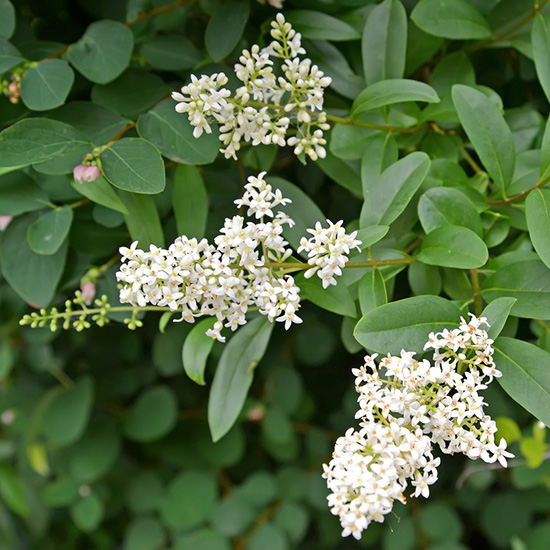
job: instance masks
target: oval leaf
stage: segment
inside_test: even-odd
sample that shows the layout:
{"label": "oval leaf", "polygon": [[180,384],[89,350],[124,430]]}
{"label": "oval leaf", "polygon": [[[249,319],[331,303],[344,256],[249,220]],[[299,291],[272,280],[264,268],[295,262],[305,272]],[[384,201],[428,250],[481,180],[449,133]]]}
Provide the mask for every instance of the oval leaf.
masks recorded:
{"label": "oval leaf", "polygon": [[451,302],[440,297],[432,296],[418,296],[383,305],[371,311],[362,317],[356,326],[354,333],[355,338],[367,349],[383,354],[399,354],[402,349],[422,353],[424,345],[427,341],[430,332],[435,332],[456,327],[460,317],[460,310]]}
{"label": "oval leaf", "polygon": [[538,15],[535,19],[533,23],[531,35],[531,41],[533,52],[533,57],[539,82],[548,100],[550,101],[550,32],[546,20],[542,15]]}
{"label": "oval leaf", "polygon": [[16,21],[16,16],[14,7],[9,0],[0,0],[0,36],[7,39],[11,37],[15,29]]}
{"label": "oval leaf", "polygon": [[139,138],[126,138],[116,142],[101,154],[102,166],[106,179],[116,187],[133,193],[154,194],[162,192],[165,186],[165,173],[163,160],[157,148],[149,142]]}
{"label": "oval leaf", "polygon": [[6,72],[10,69],[19,64],[23,62],[23,58],[19,51],[9,42],[5,38],[0,38],[0,74]]}
{"label": "oval leaf", "polygon": [[132,239],[139,242],[139,246],[144,249],[153,244],[157,246],[164,246],[164,235],[159,214],[155,203],[152,197],[133,193],[119,192],[122,201],[128,213],[124,217],[126,225]]}
{"label": "oval leaf", "polygon": [[488,250],[481,238],[468,228],[457,226],[443,226],[432,231],[425,237],[419,252],[417,259],[425,264],[464,269],[470,269],[483,266],[488,261]]}
{"label": "oval leaf", "polygon": [[528,229],[531,240],[537,253],[546,266],[550,268],[550,189],[536,189],[528,195],[525,204],[525,210]]}
{"label": "oval leaf", "polygon": [[159,70],[172,71],[191,69],[201,61],[201,54],[191,41],[182,36],[173,34],[171,35],[158,35],[147,41],[143,46],[141,50],[141,54],[150,65]]}
{"label": "oval leaf", "polygon": [[191,166],[179,165],[175,173],[172,203],[177,227],[178,234],[201,239],[205,233],[208,213],[208,197],[204,182],[200,173],[195,167]]}
{"label": "oval leaf", "polygon": [[330,15],[320,12],[309,10],[296,10],[285,13],[285,17],[288,22],[292,24],[296,31],[301,33],[304,38],[323,40],[339,41],[356,40],[362,37],[351,25]]}
{"label": "oval leaf", "polygon": [[481,315],[481,317],[486,317],[489,325],[487,330],[489,338],[494,340],[498,337],[504,326],[509,316],[511,310],[514,304],[517,300],[515,298],[503,297],[492,301],[486,306]]}
{"label": "oval leaf", "polygon": [[73,217],[73,212],[70,207],[66,206],[51,211],[41,216],[29,226],[27,233],[27,240],[32,250],[38,254],[49,255],[53,254],[58,251],[67,236],[70,229]]}
{"label": "oval leaf", "polygon": [[265,353],[274,324],[262,317],[253,320],[243,327],[239,329],[226,346],[220,358],[211,388],[208,405],[208,420],[213,442],[218,441],[231,429],[241,410],[252,382],[254,369]]}
{"label": "oval leaf", "polygon": [[208,53],[214,61],[218,62],[224,59],[237,45],[242,35],[249,16],[249,4],[248,0],[230,0],[223,4],[220,8],[215,10],[207,25],[205,35],[205,46]]}
{"label": "oval leaf", "polygon": [[85,182],[80,184],[73,181],[71,184],[77,191],[87,198],[96,203],[111,209],[127,215],[128,211],[110,184],[102,177],[98,177],[94,182]]}
{"label": "oval leaf", "polygon": [[354,301],[348,288],[344,284],[331,285],[325,289],[322,286],[322,281],[316,274],[310,279],[305,279],[301,274],[295,277],[296,283],[300,289],[300,293],[302,298],[310,301],[322,308],[344,316],[352,317],[356,317],[356,309]]}
{"label": "oval leaf", "polygon": [[183,365],[186,373],[190,379],[200,385],[205,385],[204,372],[207,360],[215,341],[212,337],[206,335],[206,331],[212,328],[217,319],[215,318],[204,319],[193,328],[185,340],[182,351]]}

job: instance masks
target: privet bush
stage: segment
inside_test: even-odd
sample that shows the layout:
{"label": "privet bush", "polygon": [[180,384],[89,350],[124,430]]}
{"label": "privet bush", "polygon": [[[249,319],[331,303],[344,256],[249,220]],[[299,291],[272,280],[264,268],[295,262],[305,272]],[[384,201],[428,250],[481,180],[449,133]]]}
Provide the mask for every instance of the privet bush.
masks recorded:
{"label": "privet bush", "polygon": [[268,0],[129,0],[125,2],[41,2],[0,0],[0,121],[1,330],[0,355],[0,549],[253,550],[380,548],[387,550],[494,548],[546,550],[550,536],[550,457],[546,428],[550,423],[550,130],[546,122],[550,97],[550,8],[548,0]]}

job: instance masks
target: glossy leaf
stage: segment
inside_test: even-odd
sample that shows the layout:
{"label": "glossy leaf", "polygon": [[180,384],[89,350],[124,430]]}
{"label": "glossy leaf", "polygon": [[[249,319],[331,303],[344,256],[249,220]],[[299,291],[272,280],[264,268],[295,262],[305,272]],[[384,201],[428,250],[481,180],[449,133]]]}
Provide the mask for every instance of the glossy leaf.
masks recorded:
{"label": "glossy leaf", "polygon": [[0,176],[0,216],[16,216],[23,213],[41,209],[48,206],[49,199],[45,192],[27,176],[21,171],[16,172]]}
{"label": "glossy leaf", "polygon": [[361,38],[360,33],[355,30],[351,25],[335,17],[321,12],[309,10],[294,10],[285,12],[285,18],[304,38],[321,40],[340,41],[356,40]]}
{"label": "glossy leaf", "polygon": [[214,12],[210,19],[206,28],[205,37],[205,45],[208,53],[214,61],[221,61],[235,48],[241,37],[248,19],[250,9],[248,0],[231,0],[226,2],[218,9]]}
{"label": "glossy leaf", "polygon": [[368,137],[365,142],[364,152],[361,159],[361,177],[363,192],[364,196],[368,195],[370,188],[375,186],[380,174],[392,164],[398,160],[398,148],[395,140],[390,134],[378,133]]}
{"label": "glossy leaf", "polygon": [[550,268],[550,189],[534,189],[528,196],[525,202],[525,211],[530,238],[537,253],[546,266]]}
{"label": "glossy leaf", "polygon": [[217,319],[215,318],[206,318],[193,327],[193,328],[185,340],[182,351],[182,358],[185,371],[189,378],[200,385],[205,385],[204,374],[207,360],[215,341],[212,337],[206,335],[206,331],[212,328]]}
{"label": "glossy leaf", "polygon": [[531,39],[533,51],[533,55],[538,79],[548,100],[550,100],[550,32],[547,21],[542,15],[538,15],[535,19],[532,26]]}
{"label": "glossy leaf", "polygon": [[249,322],[232,336],[230,341],[226,344],[218,365],[211,388],[208,406],[208,421],[213,441],[218,441],[228,432],[235,422],[241,410],[253,379],[254,369],[263,356],[268,344],[274,324],[269,322],[267,318],[261,317]]}
{"label": "glossy leaf", "polygon": [[193,128],[190,124],[186,115],[175,112],[175,104],[171,99],[160,103],[155,108],[139,117],[138,122],[138,131],[140,136],[157,146],[164,156],[178,163],[199,165],[212,163],[217,156],[220,145],[217,128],[214,124],[212,134],[203,133],[198,139],[193,136]]}
{"label": "glossy leaf", "polygon": [[430,84],[437,93],[441,95],[451,91],[453,84],[464,84],[470,86],[476,85],[476,77],[474,68],[470,59],[466,53],[459,51],[445,56],[435,67],[430,77]]}
{"label": "glossy leaf", "polygon": [[487,247],[480,237],[471,230],[465,227],[449,225],[436,228],[424,238],[417,259],[425,264],[464,269],[470,269],[483,266],[488,261],[488,252]]}
{"label": "glossy leaf", "polygon": [[146,42],[141,49],[141,54],[147,62],[155,68],[160,70],[171,71],[190,69],[196,65],[201,61],[201,55],[195,45],[184,37],[180,35],[171,34],[173,35],[158,35]]}
{"label": "glossy leaf", "polygon": [[418,101],[430,103],[436,103],[440,101],[439,97],[433,88],[425,83],[413,80],[401,79],[391,79],[377,82],[368,87],[354,100],[351,116],[356,117],[365,112],[385,106],[400,103],[412,101]]}
{"label": "glossy leaf", "polygon": [[73,66],[87,79],[100,84],[105,84],[112,81],[122,73],[129,63],[133,48],[133,36],[131,30],[126,26],[116,21],[102,20],[91,24],[77,43],[69,47],[68,57]]}
{"label": "glossy leaf", "polygon": [[355,317],[356,313],[356,309],[354,301],[348,289],[345,285],[338,284],[323,288],[321,279],[315,274],[312,278],[306,279],[301,275],[295,276],[296,284],[300,287],[302,299],[308,300],[322,308],[344,316]]}
{"label": "glossy leaf", "polygon": [[358,287],[358,293],[360,308],[363,315],[387,303],[388,299],[385,281],[379,269],[374,269],[365,274],[359,282]]}
{"label": "glossy leaf", "polygon": [[487,21],[479,11],[466,0],[420,0],[411,14],[411,18],[418,27],[428,33],[441,37],[455,39],[482,39],[491,37],[491,30]]}
{"label": "glossy leaf", "polygon": [[38,254],[49,255],[55,254],[59,249],[66,238],[70,229],[73,218],[73,211],[70,207],[66,206],[61,208],[53,210],[42,215],[34,222],[29,227],[27,233],[27,240],[32,250]]}
{"label": "glossy leaf", "polygon": [[73,182],[70,184],[81,194],[92,201],[98,204],[124,214],[128,214],[128,211],[119,197],[110,184],[102,177],[98,177],[94,182],[86,182],[81,184]]}
{"label": "glossy leaf", "polygon": [[165,188],[165,174],[163,160],[157,148],[149,142],[139,138],[125,138],[116,142],[101,154],[102,167],[106,179],[116,187],[134,193],[153,194],[160,193]]}
{"label": "glossy leaf", "polygon": [[205,232],[208,213],[208,200],[207,191],[204,182],[200,173],[195,167],[191,166],[179,165],[175,173],[172,203],[177,227],[178,234],[199,239],[203,237]]}
{"label": "glossy leaf", "polygon": [[357,234],[356,239],[361,241],[360,245],[361,249],[365,249],[371,246],[381,240],[387,234],[389,230],[389,226],[376,225],[374,226],[366,227],[358,230]]}
{"label": "glossy leaf", "polygon": [[15,513],[20,516],[25,517],[29,515],[30,510],[30,506],[26,492],[20,478],[16,474],[14,470],[6,465],[0,463],[0,497],[5,504]]}
{"label": "glossy leaf", "polygon": [[402,349],[421,353],[430,332],[438,332],[446,328],[455,328],[460,316],[460,311],[452,302],[436,296],[418,296],[383,305],[365,314],[357,325],[354,332],[355,338],[367,349],[384,354],[389,353],[398,355]]}
{"label": "glossy leaf", "polygon": [[154,201],[151,196],[140,195],[133,193],[119,192],[119,195],[128,213],[125,216],[125,222],[132,240],[138,240],[140,248],[146,249],[152,244],[159,246],[164,246],[164,237],[160,217]]}
{"label": "glossy leaf", "polygon": [[18,49],[5,39],[0,37],[0,74],[6,72],[15,66],[20,64],[23,60],[22,56]]}
{"label": "glossy leaf", "polygon": [[11,37],[15,29],[16,21],[16,17],[15,10],[12,4],[9,0],[0,0],[0,37],[8,39]]}
{"label": "glossy leaf", "polygon": [[498,298],[489,303],[482,312],[481,317],[486,317],[489,327],[487,330],[489,337],[494,340],[499,336],[509,316],[511,310],[514,304],[517,300],[515,298],[504,297]]}
{"label": "glossy leaf", "polygon": [[393,78],[402,78],[404,74],[407,38],[407,17],[405,9],[399,0],[385,0],[374,8],[369,14],[364,27],[362,41],[362,55],[364,72],[366,81],[369,86],[377,82]]}
{"label": "glossy leaf", "polygon": [[515,147],[511,131],[499,110],[485,94],[473,88],[462,85],[454,85],[452,91],[452,98],[462,124],[468,136],[485,167],[499,189],[506,189],[513,177],[516,156]]}

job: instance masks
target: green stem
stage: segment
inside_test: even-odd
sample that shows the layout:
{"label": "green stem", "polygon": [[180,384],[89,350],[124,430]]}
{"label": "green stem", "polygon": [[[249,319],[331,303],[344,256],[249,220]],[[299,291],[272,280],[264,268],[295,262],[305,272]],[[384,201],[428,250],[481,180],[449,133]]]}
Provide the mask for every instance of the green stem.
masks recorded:
{"label": "green stem", "polygon": [[[409,258],[381,260],[369,260],[365,262],[352,262],[345,265],[344,268],[357,268],[374,267],[396,265],[404,265],[413,263],[418,260],[414,257],[407,257]],[[305,263],[283,262],[266,262],[263,266],[270,268],[278,268],[285,269],[287,268],[297,270],[307,270],[315,266]]]}
{"label": "green stem", "polygon": [[543,187],[550,182],[550,174],[545,177],[541,178],[537,184],[531,188],[513,197],[502,199],[504,200],[492,201],[486,201],[488,205],[495,206],[506,206],[517,202],[522,200],[528,196],[531,192],[535,190]]}

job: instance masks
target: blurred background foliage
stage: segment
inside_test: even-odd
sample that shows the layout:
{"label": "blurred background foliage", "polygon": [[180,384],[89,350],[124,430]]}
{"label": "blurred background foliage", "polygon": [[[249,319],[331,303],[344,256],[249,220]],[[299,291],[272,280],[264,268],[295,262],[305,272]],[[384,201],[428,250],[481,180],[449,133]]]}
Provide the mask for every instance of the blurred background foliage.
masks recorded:
{"label": "blurred background foliage", "polygon": [[[48,294],[31,275],[28,290],[15,289],[0,277],[0,549],[5,550],[257,550],[375,548],[386,550],[446,550],[483,549],[547,550],[550,538],[550,467],[546,429],[495,384],[488,392],[489,411],[518,458],[507,471],[459,458],[445,457],[430,498],[396,507],[383,525],[371,525],[360,541],[341,539],[339,522],[328,511],[321,465],[329,460],[333,443],[352,423],[357,404],[350,369],[361,364],[363,351],[351,335],[355,320],[306,303],[302,309],[304,322],[287,333],[276,325],[237,425],[216,444],[212,443],[206,418],[209,385],[224,345],[215,343],[207,364],[205,387],[194,384],[183,372],[182,347],[191,326],[169,323],[161,333],[157,314],[146,316],[143,328],[132,333],[114,320],[108,328],[58,333],[18,326],[19,318],[29,311],[30,293]],[[216,156],[217,140],[201,144],[198,158],[184,159],[187,148],[159,140],[155,120],[171,114],[171,102],[158,102],[187,81],[191,72],[207,74],[233,66],[241,49],[255,42],[277,12],[259,2],[208,0],[169,3],[158,0],[13,0],[16,25],[10,34],[11,2],[0,0],[0,31],[27,60],[65,59],[64,45],[78,42],[91,23],[105,19],[128,23],[134,40],[130,58],[103,64],[98,74],[80,71],[77,47],[67,54],[76,71],[64,60],[53,101],[40,93],[40,81],[31,81],[19,104],[0,99],[0,122],[4,128],[35,111],[87,131],[94,143],[105,143],[132,121],[141,121],[124,136],[152,139],[166,159],[166,189],[152,196],[118,193],[125,206],[92,198],[67,176],[86,150],[67,159],[39,164],[0,177],[0,214],[14,216],[10,242],[23,245],[26,230],[45,201],[78,205],[62,252],[54,297],[39,305],[58,304],[71,297],[90,266],[107,266],[97,288],[117,302],[114,261],[118,248],[140,237],[140,245],[170,243],[180,232],[194,230],[176,210],[182,207],[175,163],[198,164],[209,197],[204,236],[216,235],[240,190],[239,165]],[[486,86],[501,97],[518,154],[515,181],[518,194],[536,183],[534,151],[539,148],[549,107],[535,70],[530,36],[534,3],[527,0],[462,0],[488,21],[488,31],[467,41],[422,30],[409,18],[405,76],[429,82],[442,97],[441,112],[425,115],[443,128],[455,128],[458,122],[448,92],[452,83]],[[325,101],[329,111],[344,114],[365,85],[361,55],[361,34],[376,2],[365,0],[286,0],[284,10],[313,10],[314,20],[296,12],[287,16],[305,36],[307,53],[334,79]],[[360,159],[372,135],[338,127],[326,160],[301,166],[289,150],[266,147],[244,150],[242,165],[250,174],[265,168],[299,186],[331,220],[357,220],[361,211]],[[485,173],[475,174],[475,152],[464,150],[465,136],[431,131],[395,136],[401,151],[423,150],[435,160],[422,191],[457,180],[483,189]],[[415,295],[443,293],[459,303],[472,297],[471,283],[461,270],[416,264],[383,270],[388,295],[395,300]],[[486,242],[494,255],[529,249],[524,212],[510,208],[481,217]],[[511,316],[504,334],[530,340],[550,352],[548,324]],[[416,202],[391,229],[392,245],[409,246],[418,231]],[[6,257],[7,233],[1,251],[15,281],[33,271],[25,248],[18,257]],[[391,109],[390,122],[399,125],[416,124],[422,115],[415,103]],[[357,298],[356,279],[344,283]],[[418,2],[402,0],[408,15]],[[491,36],[501,36],[492,48]]]}

